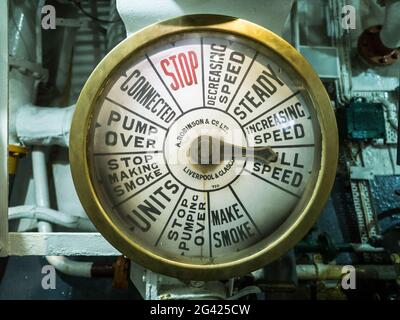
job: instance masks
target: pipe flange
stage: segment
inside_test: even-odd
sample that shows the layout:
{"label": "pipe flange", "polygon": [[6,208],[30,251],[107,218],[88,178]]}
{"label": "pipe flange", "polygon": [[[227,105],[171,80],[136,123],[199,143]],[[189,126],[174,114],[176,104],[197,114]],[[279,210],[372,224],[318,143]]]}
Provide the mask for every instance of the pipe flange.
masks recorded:
{"label": "pipe flange", "polygon": [[385,66],[394,64],[400,57],[400,48],[394,49],[385,47],[380,38],[380,34],[382,27],[381,25],[375,25],[364,30],[360,36],[358,40],[358,51],[361,56],[370,64],[374,65]]}

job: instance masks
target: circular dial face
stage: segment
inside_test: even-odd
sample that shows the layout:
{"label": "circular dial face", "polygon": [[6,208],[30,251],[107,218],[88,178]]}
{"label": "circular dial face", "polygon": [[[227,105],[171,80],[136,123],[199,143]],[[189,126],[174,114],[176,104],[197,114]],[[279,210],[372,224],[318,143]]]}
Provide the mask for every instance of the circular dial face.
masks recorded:
{"label": "circular dial face", "polygon": [[[263,250],[299,219],[313,192],[321,169],[322,135],[316,107],[303,78],[282,55],[253,39],[224,31],[200,29],[166,35],[132,52],[116,65],[102,84],[91,107],[86,140],[87,151],[86,158],[92,187],[105,215],[126,239],[135,244],[137,250],[160,259],[160,264],[170,262],[176,266],[213,266],[234,264]],[[155,267],[157,271],[163,272],[162,267]]]}
{"label": "circular dial face", "polygon": [[[93,161],[93,178],[103,199],[131,236],[142,245],[168,258],[189,259],[193,262],[206,263],[216,259],[229,260],[232,255],[250,247],[267,237],[293,212],[312,176],[313,169],[319,169],[320,150],[318,146],[319,136],[318,122],[311,112],[306,93],[290,72],[266,52],[260,53],[253,44],[238,37],[215,33],[191,33],[172,37],[131,57],[112,74],[102,96],[97,102],[91,128],[89,156]],[[269,147],[278,155],[271,161],[263,161],[249,155],[232,152],[229,158],[219,147],[221,142],[246,148]],[[211,137],[211,142],[198,145],[202,137]],[[201,161],[207,151],[213,162]],[[195,162],[196,150],[199,159]]]}

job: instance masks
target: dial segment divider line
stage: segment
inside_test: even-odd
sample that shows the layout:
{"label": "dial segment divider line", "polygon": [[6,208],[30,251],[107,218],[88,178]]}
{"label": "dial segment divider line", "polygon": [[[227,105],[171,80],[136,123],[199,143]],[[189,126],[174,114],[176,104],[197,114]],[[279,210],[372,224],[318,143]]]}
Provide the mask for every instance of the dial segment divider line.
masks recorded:
{"label": "dial segment divider line", "polygon": [[171,174],[169,171],[167,172],[144,187],[136,192],[125,199],[116,204],[111,208],[114,209],[127,201],[134,197],[138,194],[142,192],[154,184],[161,180],[167,176]]}
{"label": "dial segment divider line", "polygon": [[275,187],[297,198],[300,198],[300,196],[278,185],[270,181],[265,178],[260,176],[249,170],[245,168],[244,167],[244,171],[245,171],[254,176]]}
{"label": "dial segment divider line", "polygon": [[246,123],[241,126],[244,127],[245,127],[256,120],[263,116],[267,114],[271,111],[273,110],[285,102],[289,100],[293,97],[300,93],[300,90],[297,91],[290,95],[286,98],[282,100],[270,108],[263,112],[259,115],[254,118]]}
{"label": "dial segment divider line", "polygon": [[187,189],[187,187],[184,187],[184,188],[176,203],[167,220],[167,221],[164,226],[157,240],[156,241],[154,246],[157,247],[157,246],[163,235],[167,227],[175,212],[181,200]]}
{"label": "dial segment divider line", "polygon": [[108,97],[105,97],[105,101],[106,100],[129,112],[145,120],[162,129],[166,131],[168,131],[168,129],[157,123],[141,115],[127,107],[119,103]]}
{"label": "dial segment divider line", "polygon": [[146,52],[145,56],[148,61],[156,74],[160,80],[171,97],[175,103],[179,110],[182,114],[184,113],[182,109],[168,87],[159,73],[151,60],[147,53]]}
{"label": "dial segment divider line", "polygon": [[206,106],[205,101],[205,89],[204,66],[204,52],[203,37],[200,38],[201,46],[201,58],[202,76],[202,81],[203,99],[203,107],[205,107]]}
{"label": "dial segment divider line", "polygon": [[210,193],[211,192],[207,191],[207,196],[208,218],[209,236],[209,249],[210,257],[212,257],[212,241],[211,224],[211,208],[210,197]]}
{"label": "dial segment divider line", "polygon": [[236,193],[231,185],[229,185],[229,188],[234,196],[236,200],[242,208],[243,212],[244,211],[248,218],[251,222],[257,231],[260,236],[262,235],[258,227],[249,213]]}
{"label": "dial segment divider line", "polygon": [[225,111],[228,113],[229,110],[233,102],[236,97],[236,96],[245,80],[259,53],[260,52],[256,51],[254,57],[253,57],[251,62],[243,77],[234,94],[228,106]]}

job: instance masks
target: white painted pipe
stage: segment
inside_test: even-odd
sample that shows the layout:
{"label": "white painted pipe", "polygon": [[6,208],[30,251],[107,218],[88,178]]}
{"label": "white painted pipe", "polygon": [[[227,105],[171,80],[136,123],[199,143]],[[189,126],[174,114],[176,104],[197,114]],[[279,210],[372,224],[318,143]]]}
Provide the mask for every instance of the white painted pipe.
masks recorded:
{"label": "white painted pipe", "polygon": [[[35,187],[36,202],[37,206],[50,208],[50,205],[48,187],[48,182],[45,151],[44,147],[34,147],[32,153],[32,159],[34,183]],[[91,277],[91,271],[93,262],[82,262],[74,261],[62,256],[47,256],[45,259],[59,271],[67,275],[85,277]],[[52,227],[50,223],[43,221],[38,221],[38,228],[39,232],[52,232]]]}
{"label": "white painted pipe", "polygon": [[[9,1],[9,8],[10,12],[9,17],[9,53],[10,57],[19,61],[28,61],[32,63],[37,63],[36,50],[37,45],[42,45],[37,43],[35,28],[30,27],[36,25],[37,20],[36,13],[38,4],[37,1]],[[9,144],[19,144],[16,132],[16,117],[19,110],[23,105],[31,103],[36,95],[38,81],[30,73],[21,71],[17,66],[11,66],[9,74]]]}
{"label": "white painted pipe", "polygon": [[55,210],[48,208],[31,205],[22,205],[24,206],[10,207],[8,210],[8,219],[11,220],[26,218],[30,219],[41,220],[62,226],[69,228],[90,229],[90,224],[88,220],[83,218],[71,215]]}
{"label": "white painted pipe", "polygon": [[48,186],[48,180],[46,162],[46,158],[45,149],[42,147],[34,147],[32,151],[32,163],[33,175],[35,190],[35,194],[36,202],[37,206],[42,207],[50,207],[49,191]]}
{"label": "white painted pipe", "polygon": [[43,107],[32,105],[26,105],[19,109],[16,119],[16,130],[18,138],[24,145],[53,145],[68,146],[69,142],[69,136],[73,113],[76,105],[61,108],[57,107]]}
{"label": "white painted pipe", "polygon": [[283,33],[284,26],[291,9],[292,0],[250,0],[246,1],[240,0],[197,1],[156,0],[116,0],[117,9],[124,23],[128,35],[152,24],[160,21],[183,15],[198,14],[216,14],[237,17],[250,21],[267,28],[279,35]]}
{"label": "white painted pipe", "polygon": [[382,29],[380,33],[380,37],[383,44],[388,48],[400,48],[400,0],[386,0],[385,4],[386,8],[385,9],[385,18],[384,23]]}
{"label": "white painted pipe", "polygon": [[89,262],[75,261],[67,258],[63,256],[47,256],[46,258],[49,263],[57,270],[67,275],[80,277],[91,278],[91,271],[93,262]]}

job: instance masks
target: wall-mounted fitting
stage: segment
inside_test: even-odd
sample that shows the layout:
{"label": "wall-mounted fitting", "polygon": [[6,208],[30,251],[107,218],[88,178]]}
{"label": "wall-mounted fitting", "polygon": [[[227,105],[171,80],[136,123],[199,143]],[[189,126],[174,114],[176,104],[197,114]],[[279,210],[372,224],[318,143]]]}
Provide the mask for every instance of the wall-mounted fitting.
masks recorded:
{"label": "wall-mounted fitting", "polygon": [[358,52],[369,64],[385,66],[394,64],[398,60],[400,59],[400,48],[389,48],[384,45],[381,39],[380,32],[381,34],[382,26],[380,25],[377,25],[370,27],[363,31],[358,40]]}
{"label": "wall-mounted fitting", "polygon": [[9,197],[10,197],[13,184],[15,175],[17,168],[19,159],[23,157],[27,154],[28,150],[28,149],[22,146],[14,145],[12,145],[12,144],[8,146],[8,164],[9,184]]}

